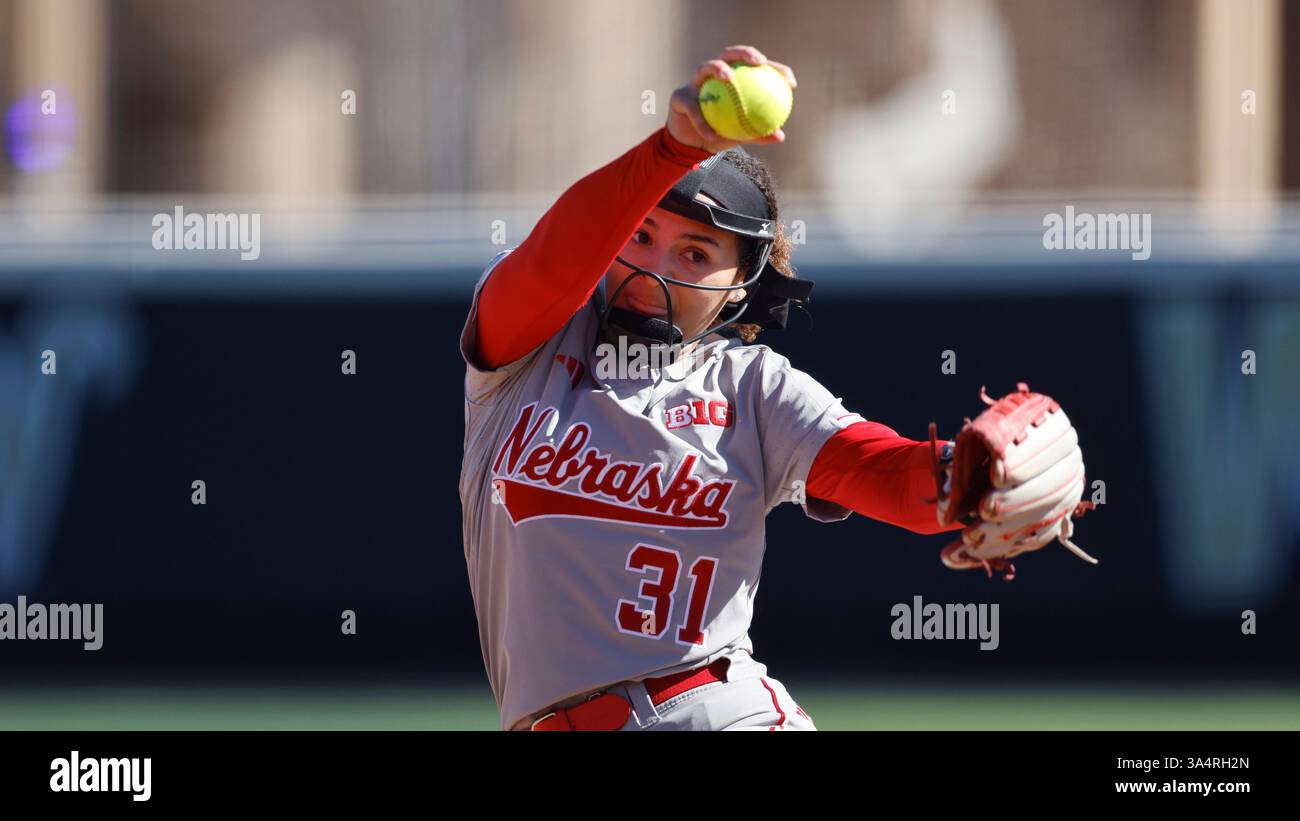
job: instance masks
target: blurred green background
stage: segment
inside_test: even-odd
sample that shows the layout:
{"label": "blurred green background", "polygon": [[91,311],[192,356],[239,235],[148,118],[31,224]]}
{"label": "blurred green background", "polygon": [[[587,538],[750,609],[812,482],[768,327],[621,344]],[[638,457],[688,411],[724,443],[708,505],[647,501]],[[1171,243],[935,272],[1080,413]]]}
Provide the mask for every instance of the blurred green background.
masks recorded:
{"label": "blurred green background", "polygon": [[[980,686],[963,688],[835,684],[795,684],[789,688],[821,730],[1300,730],[1300,690],[1284,688],[1019,688]],[[398,687],[315,688],[307,687],[151,688],[0,690],[0,730],[497,730],[498,722],[494,703],[485,685],[450,688]]]}

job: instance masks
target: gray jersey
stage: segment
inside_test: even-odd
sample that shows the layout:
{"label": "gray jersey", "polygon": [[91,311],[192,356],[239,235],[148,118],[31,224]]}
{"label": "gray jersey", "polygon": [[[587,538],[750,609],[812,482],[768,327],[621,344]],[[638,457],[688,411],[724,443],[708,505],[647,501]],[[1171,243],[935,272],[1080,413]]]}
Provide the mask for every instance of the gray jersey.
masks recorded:
{"label": "gray jersey", "polygon": [[748,635],[765,547],[765,516],[776,504],[794,500],[819,521],[845,519],[847,509],[803,496],[807,473],[826,439],[860,419],[816,381],[764,346],[713,337],[651,378],[604,379],[595,354],[599,318],[590,302],[556,334],[524,358],[489,372],[472,363],[479,289],[506,251],[493,260],[479,283],[460,345],[467,364],[464,457],[460,481],[465,553],[485,664],[504,727],[568,697],[621,682],[690,669],[751,645]]}

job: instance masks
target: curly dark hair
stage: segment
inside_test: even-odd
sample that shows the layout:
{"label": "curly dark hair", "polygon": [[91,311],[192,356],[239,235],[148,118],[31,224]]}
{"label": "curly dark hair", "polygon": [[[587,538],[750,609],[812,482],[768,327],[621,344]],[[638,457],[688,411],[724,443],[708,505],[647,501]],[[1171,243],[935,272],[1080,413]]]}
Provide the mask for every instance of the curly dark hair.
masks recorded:
{"label": "curly dark hair", "polygon": [[[722,159],[746,175],[762,192],[775,225],[775,236],[769,261],[770,265],[781,274],[788,277],[797,277],[797,272],[790,260],[793,244],[780,219],[775,182],[763,161],[751,155],[728,151]],[[739,280],[743,281],[751,276],[759,260],[760,244],[753,241],[746,241],[742,249],[739,270]],[[745,343],[753,343],[761,328],[756,324],[741,323],[735,326],[738,334]]]}

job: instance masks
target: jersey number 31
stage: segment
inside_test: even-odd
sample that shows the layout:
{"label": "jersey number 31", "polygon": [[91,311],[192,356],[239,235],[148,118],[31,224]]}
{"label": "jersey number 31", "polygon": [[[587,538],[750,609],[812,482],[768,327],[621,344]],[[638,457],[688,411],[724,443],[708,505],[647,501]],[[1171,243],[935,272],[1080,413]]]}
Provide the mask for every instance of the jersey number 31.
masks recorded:
{"label": "jersey number 31", "polygon": [[[662,638],[672,622],[676,595],[682,568],[681,555],[675,550],[642,543],[635,546],[628,554],[626,569],[643,575],[638,596],[653,606],[643,610],[636,601],[619,599],[616,612],[616,623],[620,632],[656,639]],[[719,559],[701,556],[692,563],[688,572],[691,579],[685,618],[675,635],[675,642],[686,645],[703,645],[705,636],[701,629]]]}

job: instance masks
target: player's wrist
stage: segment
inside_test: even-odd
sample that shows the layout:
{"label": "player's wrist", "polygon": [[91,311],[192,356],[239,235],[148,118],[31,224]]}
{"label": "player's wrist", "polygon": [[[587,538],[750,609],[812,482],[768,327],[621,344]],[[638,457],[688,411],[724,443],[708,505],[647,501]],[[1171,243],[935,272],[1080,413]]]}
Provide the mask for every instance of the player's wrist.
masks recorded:
{"label": "player's wrist", "polygon": [[713,154],[705,148],[687,144],[674,135],[667,124],[660,128],[661,136],[660,145],[665,157],[686,168],[692,168]]}

